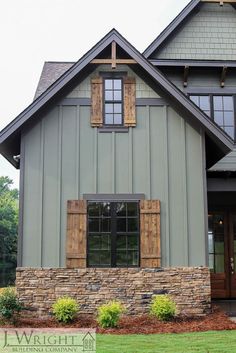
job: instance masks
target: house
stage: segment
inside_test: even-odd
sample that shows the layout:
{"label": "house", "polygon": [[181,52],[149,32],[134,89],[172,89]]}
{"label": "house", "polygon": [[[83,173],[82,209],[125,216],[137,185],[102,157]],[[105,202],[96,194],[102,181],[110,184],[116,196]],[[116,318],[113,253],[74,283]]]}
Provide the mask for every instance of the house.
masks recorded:
{"label": "house", "polygon": [[20,169],[20,232],[18,250],[17,288],[22,301],[36,308],[41,315],[47,315],[52,303],[58,296],[69,294],[77,298],[83,311],[93,313],[97,306],[107,300],[118,298],[125,304],[129,313],[142,313],[146,311],[153,294],[171,293],[182,313],[201,315],[208,311],[211,298],[235,298],[236,287],[234,242],[236,233],[235,192],[236,153],[234,149],[235,131],[236,61],[236,1],[192,0],[174,20],[149,46],[142,54],[114,29],[103,38],[76,63],[47,62],[44,66],[34,101],[0,133],[0,152],[11,164]]}

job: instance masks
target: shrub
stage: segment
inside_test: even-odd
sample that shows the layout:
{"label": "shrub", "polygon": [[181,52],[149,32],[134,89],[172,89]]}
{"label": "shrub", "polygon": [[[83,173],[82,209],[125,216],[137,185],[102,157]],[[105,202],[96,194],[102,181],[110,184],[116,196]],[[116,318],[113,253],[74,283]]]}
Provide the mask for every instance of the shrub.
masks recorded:
{"label": "shrub", "polygon": [[112,328],[117,327],[118,322],[120,318],[120,315],[125,311],[123,305],[118,301],[112,301],[108,303],[101,305],[98,309],[98,315],[97,320],[99,324],[102,328]]}
{"label": "shrub", "polygon": [[17,296],[16,292],[14,288],[5,288],[1,291],[0,296],[0,315],[2,319],[11,320],[15,318],[15,315],[19,313],[22,308],[17,297]]}
{"label": "shrub", "polygon": [[75,317],[79,309],[79,305],[77,303],[75,299],[68,297],[61,297],[54,303],[52,307],[55,318],[60,322],[67,323],[73,320]]}
{"label": "shrub", "polygon": [[173,318],[176,312],[176,306],[175,304],[168,295],[157,295],[155,296],[154,296],[151,304],[150,313],[156,317],[160,320],[165,321],[169,320]]}

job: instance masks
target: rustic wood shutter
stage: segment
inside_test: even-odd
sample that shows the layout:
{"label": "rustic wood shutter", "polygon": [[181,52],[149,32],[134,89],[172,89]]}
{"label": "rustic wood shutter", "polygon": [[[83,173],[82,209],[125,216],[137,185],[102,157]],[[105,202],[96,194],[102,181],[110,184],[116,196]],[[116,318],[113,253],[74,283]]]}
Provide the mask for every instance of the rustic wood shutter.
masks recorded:
{"label": "rustic wood shutter", "polygon": [[131,77],[125,77],[124,80],[124,125],[128,127],[131,126],[136,126],[136,89],[135,78]]}
{"label": "rustic wood shutter", "polygon": [[102,77],[96,77],[91,80],[91,126],[94,127],[101,127],[103,124],[103,81]]}
{"label": "rustic wood shutter", "polygon": [[140,249],[141,267],[150,267],[154,268],[156,267],[160,267],[161,263],[161,259],[160,254],[161,256],[160,239],[160,200],[141,200],[140,203]]}
{"label": "rustic wood shutter", "polygon": [[67,245],[66,256],[66,264],[67,268],[86,268],[86,241],[87,233],[86,235],[87,225],[87,204],[85,200],[69,200],[67,206],[67,242],[66,247]]}

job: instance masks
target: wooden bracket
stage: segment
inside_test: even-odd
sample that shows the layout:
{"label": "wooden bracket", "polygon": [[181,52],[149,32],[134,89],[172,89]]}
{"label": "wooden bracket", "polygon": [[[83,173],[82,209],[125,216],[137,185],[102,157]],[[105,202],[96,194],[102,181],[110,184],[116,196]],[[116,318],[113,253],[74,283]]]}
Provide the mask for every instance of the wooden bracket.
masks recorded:
{"label": "wooden bracket", "polygon": [[227,67],[225,65],[222,69],[221,77],[220,84],[222,88],[225,86],[225,83],[227,71]]}
{"label": "wooden bracket", "polygon": [[111,57],[112,61],[111,66],[112,64],[112,69],[116,69],[116,43],[114,40],[112,43],[111,49],[112,47],[111,52]]}
{"label": "wooden bracket", "polygon": [[187,87],[188,83],[189,68],[190,67],[186,65],[184,68],[184,75],[183,86],[186,87]]}
{"label": "wooden bracket", "polygon": [[117,45],[115,41],[114,40],[111,44],[111,58],[109,59],[94,59],[90,62],[93,64],[111,64],[111,68],[114,69],[116,69],[117,64],[137,64],[137,62],[133,59],[118,59],[117,56]]}

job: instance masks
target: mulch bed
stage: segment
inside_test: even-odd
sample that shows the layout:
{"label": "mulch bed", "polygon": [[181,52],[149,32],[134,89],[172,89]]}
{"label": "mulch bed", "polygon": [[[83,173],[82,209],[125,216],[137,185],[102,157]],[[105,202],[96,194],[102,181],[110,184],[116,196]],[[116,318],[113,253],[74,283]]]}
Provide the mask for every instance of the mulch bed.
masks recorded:
{"label": "mulch bed", "polygon": [[[232,322],[226,314],[219,308],[215,306],[210,314],[205,317],[199,318],[176,318],[172,321],[168,322],[161,322],[154,318],[147,315],[139,316],[126,316],[121,319],[118,327],[114,329],[103,329],[99,328],[96,321],[93,316],[83,315],[79,315],[78,319],[68,325],[63,325],[58,323],[52,318],[45,320],[24,318],[20,317],[15,327],[34,328],[79,328],[96,328],[98,333],[121,334],[143,334],[166,333],[175,333],[196,332],[214,330],[236,330],[236,323]],[[2,324],[1,327],[13,327],[13,325],[6,324]]]}

